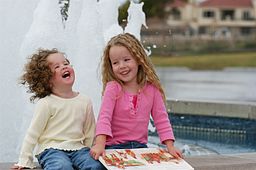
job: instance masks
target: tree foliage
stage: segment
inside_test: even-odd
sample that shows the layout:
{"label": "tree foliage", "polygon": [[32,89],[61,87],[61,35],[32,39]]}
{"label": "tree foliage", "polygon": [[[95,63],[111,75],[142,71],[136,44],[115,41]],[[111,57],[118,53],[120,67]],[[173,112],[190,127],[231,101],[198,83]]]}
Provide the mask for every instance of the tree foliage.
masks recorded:
{"label": "tree foliage", "polygon": [[[167,14],[164,9],[167,3],[169,3],[173,1],[174,0],[142,0],[139,2],[144,2],[143,9],[143,10],[145,13],[147,18],[156,17],[161,18],[165,18]],[[123,22],[127,17],[128,13],[127,12],[128,6],[129,8],[130,1],[128,0],[119,8],[119,23],[124,24],[124,22]]]}
{"label": "tree foliage", "polygon": [[119,16],[118,20],[120,25],[124,26],[127,22],[127,18],[128,14],[127,10],[128,10],[130,2],[128,1],[126,1],[119,9]]}
{"label": "tree foliage", "polygon": [[68,16],[68,10],[70,2],[70,0],[59,0],[60,8],[60,12],[62,16],[62,22],[65,22],[67,20]]}
{"label": "tree foliage", "polygon": [[[161,18],[165,18],[167,14],[164,9],[167,3],[174,1],[175,0],[142,0],[139,2],[144,2],[143,9],[147,17],[147,18],[156,17]],[[119,9],[119,16],[118,21],[119,19],[119,24],[123,25],[126,23],[126,19],[128,15],[127,10],[131,1],[127,0]],[[70,0],[59,0],[59,2],[61,5],[61,14],[64,22],[67,20],[68,16],[68,10],[70,2]],[[183,0],[186,1],[188,0]]]}
{"label": "tree foliage", "polygon": [[142,0],[140,1],[145,3],[144,4],[143,9],[146,14],[147,17],[149,18],[153,17],[164,18],[166,15],[165,10],[164,10],[167,3],[171,2],[172,1],[174,0]]}

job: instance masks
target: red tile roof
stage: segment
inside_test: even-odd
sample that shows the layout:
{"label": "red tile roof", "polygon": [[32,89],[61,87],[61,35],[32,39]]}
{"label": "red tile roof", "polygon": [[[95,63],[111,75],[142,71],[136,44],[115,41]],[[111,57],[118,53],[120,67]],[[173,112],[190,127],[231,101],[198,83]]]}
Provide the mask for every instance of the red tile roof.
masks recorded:
{"label": "red tile roof", "polygon": [[200,3],[201,8],[202,7],[234,7],[232,8],[241,7],[251,7],[253,6],[252,1],[253,0],[207,0]]}
{"label": "red tile roof", "polygon": [[182,7],[183,7],[188,3],[183,0],[175,0],[171,2],[166,6],[168,6],[173,8]]}

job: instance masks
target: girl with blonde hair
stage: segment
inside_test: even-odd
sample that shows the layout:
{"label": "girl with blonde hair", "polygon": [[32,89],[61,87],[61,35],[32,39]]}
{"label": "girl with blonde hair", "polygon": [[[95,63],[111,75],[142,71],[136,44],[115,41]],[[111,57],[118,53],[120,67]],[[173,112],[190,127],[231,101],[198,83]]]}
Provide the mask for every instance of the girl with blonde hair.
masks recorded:
{"label": "girl with blonde hair", "polygon": [[120,34],[112,38],[106,45],[102,59],[102,70],[103,96],[102,103],[96,127],[96,138],[95,143],[90,152],[93,158],[96,159],[105,154],[105,149],[121,149],[146,148],[148,140],[148,126],[151,114],[161,142],[166,145],[168,152],[176,158],[181,158],[182,154],[174,145],[175,140],[172,128],[166,111],[165,102],[165,96],[164,92],[154,68],[141,43],[132,35],[128,33],[124,34]]}

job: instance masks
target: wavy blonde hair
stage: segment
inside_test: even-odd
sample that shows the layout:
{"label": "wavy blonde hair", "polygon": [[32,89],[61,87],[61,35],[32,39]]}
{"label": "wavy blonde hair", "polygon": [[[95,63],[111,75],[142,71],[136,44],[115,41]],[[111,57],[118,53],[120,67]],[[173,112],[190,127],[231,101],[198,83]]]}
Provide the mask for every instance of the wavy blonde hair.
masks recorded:
{"label": "wavy blonde hair", "polygon": [[125,34],[120,34],[111,38],[111,39],[106,46],[102,57],[102,66],[101,64],[102,70],[102,77],[103,89],[102,94],[104,93],[106,86],[107,82],[112,81],[116,81],[123,85],[123,82],[117,78],[116,77],[113,72],[111,63],[109,55],[110,48],[114,46],[121,46],[126,47],[131,54],[135,59],[137,62],[139,66],[137,76],[137,83],[141,86],[145,85],[146,82],[149,82],[155,86],[161,93],[164,101],[165,101],[165,94],[163,89],[160,83],[159,77],[157,75],[153,65],[150,59],[147,55],[142,45],[136,37],[131,34],[127,33],[123,33]]}

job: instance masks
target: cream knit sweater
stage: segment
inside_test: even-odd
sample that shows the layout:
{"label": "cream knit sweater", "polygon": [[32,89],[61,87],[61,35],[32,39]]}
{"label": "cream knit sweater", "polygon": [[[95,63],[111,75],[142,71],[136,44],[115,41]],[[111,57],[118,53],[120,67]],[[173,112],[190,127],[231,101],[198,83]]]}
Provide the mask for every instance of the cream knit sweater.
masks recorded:
{"label": "cream knit sweater", "polygon": [[23,143],[19,159],[18,165],[23,167],[34,168],[33,159],[33,154],[37,155],[44,151],[45,149],[49,148],[53,148],[63,150],[78,150],[84,147],[91,147],[93,140],[95,132],[95,121],[92,104],[91,100],[87,97],[80,94],[73,98],[69,99],[61,98],[57,96],[53,95],[48,96],[39,100],[36,106],[34,115],[31,123],[24,140]]}

